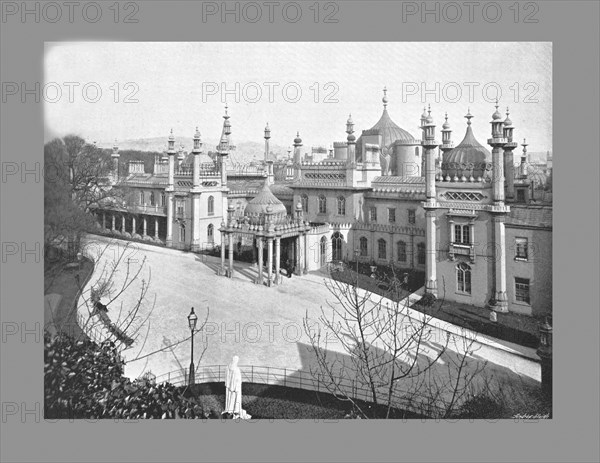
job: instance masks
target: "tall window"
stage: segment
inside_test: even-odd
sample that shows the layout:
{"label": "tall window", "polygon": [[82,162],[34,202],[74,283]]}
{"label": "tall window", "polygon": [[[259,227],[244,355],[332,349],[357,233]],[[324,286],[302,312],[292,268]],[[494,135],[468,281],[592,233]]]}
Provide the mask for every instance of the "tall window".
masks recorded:
{"label": "tall window", "polygon": [[362,257],[366,257],[368,254],[368,241],[366,237],[361,237],[359,241],[360,245],[360,254]]}
{"label": "tall window", "polygon": [[371,222],[377,222],[377,209],[375,206],[371,206],[369,210],[369,218]]}
{"label": "tall window", "polygon": [[385,240],[383,239],[379,239],[378,242],[378,258],[381,259],[386,259],[387,257],[387,244]]}
{"label": "tall window", "polygon": [[179,238],[181,243],[185,243],[185,225],[181,224],[180,223],[179,234],[180,235]]}
{"label": "tall window", "polygon": [[139,201],[140,205],[144,205],[145,198],[144,195],[144,191],[140,191]]}
{"label": "tall window", "polygon": [[320,259],[321,265],[325,265],[327,261],[327,238],[323,236],[320,241]]}
{"label": "tall window", "polygon": [[396,221],[396,209],[394,208],[388,208],[388,222],[391,223],[395,223]]}
{"label": "tall window", "polygon": [[526,238],[521,238],[517,237],[515,240],[516,254],[516,259],[527,260],[528,258],[528,239]]}
{"label": "tall window", "polygon": [[523,278],[515,277],[515,300],[521,302],[530,303],[530,280]]}
{"label": "tall window", "polygon": [[525,203],[525,191],[522,189],[517,189],[517,202]]}
{"label": "tall window", "polygon": [[163,206],[166,206],[166,194],[163,192],[161,192],[161,204],[159,205]]}
{"label": "tall window", "polygon": [[342,251],[343,237],[340,232],[335,232],[332,236],[332,261],[342,261]]}
{"label": "tall window", "polygon": [[470,225],[454,225],[454,243],[458,244],[462,244],[469,245],[470,243]]}
{"label": "tall window", "polygon": [[208,215],[214,215],[214,198],[213,196],[209,196],[208,201]]}
{"label": "tall window", "polygon": [[409,209],[408,212],[408,220],[409,224],[415,224],[416,222],[416,211],[413,209]]}
{"label": "tall window", "polygon": [[179,215],[183,215],[185,210],[185,205],[184,200],[180,199],[179,198],[176,202],[176,213]]}
{"label": "tall window", "polygon": [[308,203],[309,203],[307,194],[302,194],[301,197],[301,202],[304,214],[308,212]]}
{"label": "tall window", "polygon": [[464,293],[471,294],[471,267],[467,264],[463,262],[456,266],[457,278],[457,291]]}
{"label": "tall window", "polygon": [[417,250],[418,264],[424,265],[426,263],[425,252],[425,243],[419,243],[417,246]]}
{"label": "tall window", "polygon": [[398,261],[402,262],[406,262],[407,258],[406,249],[406,243],[403,241],[398,241],[397,246],[398,257]]}
{"label": "tall window", "polygon": [[214,228],[213,224],[209,224],[207,228],[207,236],[209,244],[214,242]]}
{"label": "tall window", "polygon": [[346,201],[345,197],[341,196],[340,195],[337,199],[337,211],[338,215],[345,215],[346,213]]}
{"label": "tall window", "polygon": [[151,206],[155,206],[155,194],[156,193],[152,192],[150,194],[150,204]]}
{"label": "tall window", "polygon": [[326,201],[326,197],[323,195],[319,195],[318,200],[318,211],[320,214],[324,214],[327,212]]}

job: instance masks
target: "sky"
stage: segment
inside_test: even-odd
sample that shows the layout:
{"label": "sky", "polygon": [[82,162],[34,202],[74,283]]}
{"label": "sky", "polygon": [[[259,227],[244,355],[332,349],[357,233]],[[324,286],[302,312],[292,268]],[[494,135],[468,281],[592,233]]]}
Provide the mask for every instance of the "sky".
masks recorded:
{"label": "sky", "polygon": [[387,87],[388,111],[394,122],[417,138],[422,138],[418,126],[424,105],[430,105],[438,136],[446,112],[453,131],[453,140],[456,145],[462,140],[466,127],[465,115],[470,108],[475,136],[483,145],[490,136],[490,122],[497,95],[503,115],[508,105],[518,142],[527,137],[528,151],[552,151],[552,44],[548,42],[445,42],[197,42],[79,42],[75,43],[46,43],[43,91],[46,127],[45,141],[74,132],[102,146],[111,146],[114,141],[156,137],[168,137],[171,128],[175,136],[192,137],[197,126],[204,140],[215,141],[220,137],[226,101],[231,119],[233,140],[263,142],[263,132],[266,122],[271,127],[271,143],[288,147],[299,132],[305,146],[329,146],[336,141],[346,141],[346,121],[351,113],[357,135],[376,124],[381,115],[383,88]]}

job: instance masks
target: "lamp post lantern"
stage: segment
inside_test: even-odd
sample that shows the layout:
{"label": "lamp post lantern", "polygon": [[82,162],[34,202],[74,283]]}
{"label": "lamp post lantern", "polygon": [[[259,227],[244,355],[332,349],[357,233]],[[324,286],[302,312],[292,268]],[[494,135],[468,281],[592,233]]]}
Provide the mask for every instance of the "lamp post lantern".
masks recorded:
{"label": "lamp post lantern", "polygon": [[198,318],[194,311],[193,306],[190,313],[187,318],[191,332],[191,360],[189,372],[189,377],[188,384],[192,386],[195,382],[194,359],[193,355],[194,351],[194,335]]}

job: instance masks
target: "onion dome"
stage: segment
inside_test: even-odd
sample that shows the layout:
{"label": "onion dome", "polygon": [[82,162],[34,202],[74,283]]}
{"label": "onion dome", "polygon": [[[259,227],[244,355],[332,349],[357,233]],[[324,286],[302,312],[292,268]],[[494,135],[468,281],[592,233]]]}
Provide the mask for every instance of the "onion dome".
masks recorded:
{"label": "onion dome", "polygon": [[174,141],[175,139],[173,132],[173,129],[171,129],[170,134],[168,138],[169,141]]}
{"label": "onion dome", "polygon": [[434,122],[432,116],[431,117],[431,112],[430,105],[429,105],[427,113],[427,118],[426,116],[425,122],[428,124],[432,124]]}
{"label": "onion dome", "polygon": [[384,109],[386,109],[388,101],[387,94],[387,89],[388,88],[384,87],[383,92],[384,92],[384,96],[383,96],[382,100],[384,107]]}
{"label": "onion dome", "polygon": [[443,125],[442,126],[443,129],[446,130],[450,129],[450,125],[448,121],[448,116],[446,112],[445,117],[445,121]]}
{"label": "onion dome", "polygon": [[423,120],[424,121],[427,117],[427,110],[425,106],[423,109],[423,112],[421,116],[421,120]]}
{"label": "onion dome", "polygon": [[495,121],[502,119],[502,115],[501,114],[498,110],[498,100],[496,100],[496,106],[495,104],[496,111],[493,113],[492,118]]}
{"label": "onion dome", "polygon": [[198,127],[196,127],[196,131],[194,135],[194,139],[200,139],[201,137],[201,135],[199,131]]}
{"label": "onion dome", "polygon": [[507,106],[506,118],[504,122],[504,128],[512,126],[512,122],[509,117],[509,109]]}
{"label": "onion dome", "polygon": [[298,130],[296,138],[294,140],[294,145],[301,146],[302,144],[302,140],[299,135],[299,131]]}
{"label": "onion dome", "polygon": [[266,180],[263,187],[256,197],[249,201],[244,210],[244,216],[248,218],[251,224],[257,225],[265,222],[265,214],[272,214],[272,219],[273,223],[280,223],[286,221],[287,213],[285,206],[271,191]]}
{"label": "onion dome", "polygon": [[484,171],[491,167],[491,153],[475,139],[472,129],[470,120],[473,116],[469,112],[465,117],[468,119],[466,133],[464,139],[453,149],[443,155],[442,170],[443,177],[458,178],[464,177],[469,178],[472,176],[473,178],[484,177]]}

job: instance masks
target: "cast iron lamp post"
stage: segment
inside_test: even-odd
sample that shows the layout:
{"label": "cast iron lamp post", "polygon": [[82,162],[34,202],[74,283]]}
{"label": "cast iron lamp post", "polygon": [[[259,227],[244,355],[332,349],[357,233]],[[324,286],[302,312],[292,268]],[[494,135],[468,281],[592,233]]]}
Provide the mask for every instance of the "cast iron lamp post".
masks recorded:
{"label": "cast iron lamp post", "polygon": [[187,318],[191,332],[191,360],[189,372],[189,377],[188,384],[192,386],[195,382],[194,359],[193,355],[194,351],[194,335],[198,318],[194,311],[193,306],[190,313]]}

